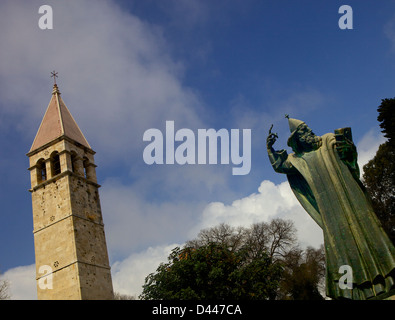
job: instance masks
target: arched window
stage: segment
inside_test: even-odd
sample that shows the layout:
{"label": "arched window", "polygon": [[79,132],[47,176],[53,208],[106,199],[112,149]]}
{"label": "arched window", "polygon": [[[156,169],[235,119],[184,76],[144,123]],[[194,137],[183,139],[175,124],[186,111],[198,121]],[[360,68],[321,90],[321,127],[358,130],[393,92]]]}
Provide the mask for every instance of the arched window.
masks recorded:
{"label": "arched window", "polygon": [[89,162],[88,158],[84,157],[83,161],[84,173],[85,178],[89,179],[87,178],[89,178],[88,170]]}
{"label": "arched window", "polygon": [[53,176],[57,175],[61,173],[60,158],[58,152],[54,152],[51,156],[51,164],[52,176]]}
{"label": "arched window", "polygon": [[71,158],[72,172],[76,172],[76,167],[77,167],[76,163],[77,155],[73,150],[71,153]]}
{"label": "arched window", "polygon": [[45,163],[44,159],[40,159],[37,163],[37,179],[38,183],[40,183],[46,180],[47,180],[46,164]]}

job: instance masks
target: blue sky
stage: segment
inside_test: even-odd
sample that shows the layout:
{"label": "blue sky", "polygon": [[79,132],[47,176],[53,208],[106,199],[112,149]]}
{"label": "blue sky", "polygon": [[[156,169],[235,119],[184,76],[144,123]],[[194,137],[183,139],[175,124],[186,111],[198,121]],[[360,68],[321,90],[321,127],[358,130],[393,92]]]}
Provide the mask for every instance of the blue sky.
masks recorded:
{"label": "blue sky", "polygon": [[[37,1],[2,1],[0,5],[0,134],[1,156],[0,270],[12,283],[13,298],[34,298],[34,251],[28,158],[26,157],[50,99],[52,88],[50,73],[53,69],[59,72],[58,84],[64,100],[96,154],[97,174],[101,185],[100,194],[115,291],[136,294],[142,279],[166,257],[169,249],[195,236],[200,229],[221,222],[247,226],[254,222],[267,221],[274,217],[294,219],[301,243],[318,247],[322,241],[320,231],[295,200],[287,185],[285,176],[274,173],[266,156],[265,139],[271,124],[280,136],[274,148],[285,149],[290,130],[283,114],[306,121],[317,135],[321,135],[340,127],[351,126],[362,164],[372,157],[383,139],[378,126],[376,110],[382,99],[395,97],[395,2],[386,0],[376,1],[266,1],[262,0],[198,1],[165,0],[123,1],[109,0],[47,1],[54,11],[53,30],[40,30],[38,8],[45,3]],[[143,160],[143,133],[150,128],[164,129],[166,120],[174,120],[176,128],[252,129],[252,168],[247,176],[232,176],[232,165],[146,165]],[[353,8],[353,30],[340,30],[338,8],[345,3]]]}

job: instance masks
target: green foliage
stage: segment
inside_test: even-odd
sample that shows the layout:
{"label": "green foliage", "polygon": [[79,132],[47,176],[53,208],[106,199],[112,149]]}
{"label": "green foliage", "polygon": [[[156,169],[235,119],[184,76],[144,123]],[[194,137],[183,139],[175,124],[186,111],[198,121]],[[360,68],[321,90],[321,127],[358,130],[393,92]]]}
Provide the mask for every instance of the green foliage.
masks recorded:
{"label": "green foliage", "polygon": [[395,245],[395,98],[393,99],[383,99],[381,104],[378,108],[379,115],[377,120],[381,122],[380,126],[383,130],[382,131],[388,139],[386,143],[381,144],[374,158],[367,163],[363,168],[364,170],[363,179],[366,189],[372,200],[373,207],[376,214],[381,222],[384,229]]}
{"label": "green foliage", "polygon": [[366,189],[372,200],[372,203],[374,210],[382,225],[394,244],[395,244],[395,149],[388,141],[380,146],[374,158],[371,160],[363,167],[364,171],[363,178]]}
{"label": "green foliage", "polygon": [[381,131],[383,132],[385,137],[388,138],[390,143],[394,144],[395,132],[395,98],[391,98],[393,99],[382,99],[382,103],[381,104],[378,108],[379,115],[377,119],[380,123],[380,127],[384,130]]}
{"label": "green foliage", "polygon": [[175,248],[170,255],[166,264],[161,264],[155,273],[148,275],[143,288],[143,292],[140,296],[141,299],[164,299],[168,300],[179,299],[274,299],[282,270],[280,263],[272,263],[267,255],[263,255],[252,262],[248,262],[248,256],[244,250],[232,251],[222,245],[211,243],[196,249],[189,247],[183,249]]}

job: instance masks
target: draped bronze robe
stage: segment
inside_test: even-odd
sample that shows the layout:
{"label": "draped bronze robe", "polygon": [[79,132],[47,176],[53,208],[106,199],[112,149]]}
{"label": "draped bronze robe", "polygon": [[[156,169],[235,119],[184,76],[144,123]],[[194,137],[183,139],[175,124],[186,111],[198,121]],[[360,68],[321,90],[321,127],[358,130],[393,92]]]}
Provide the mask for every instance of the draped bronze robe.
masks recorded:
{"label": "draped bronze robe", "polygon": [[[370,201],[360,181],[357,173],[341,159],[335,147],[336,141],[334,134],[329,133],[321,137],[322,145],[317,150],[300,154],[290,154],[288,157],[284,149],[277,154],[277,163],[272,163],[274,168],[277,172],[286,173],[291,187],[298,200],[309,214],[323,230],[326,256],[326,284],[327,296],[334,298],[367,299],[394,290],[395,278],[395,250],[374,212]],[[338,283],[340,278],[343,274],[338,272],[341,265],[351,266],[353,273],[353,289],[340,289]]]}

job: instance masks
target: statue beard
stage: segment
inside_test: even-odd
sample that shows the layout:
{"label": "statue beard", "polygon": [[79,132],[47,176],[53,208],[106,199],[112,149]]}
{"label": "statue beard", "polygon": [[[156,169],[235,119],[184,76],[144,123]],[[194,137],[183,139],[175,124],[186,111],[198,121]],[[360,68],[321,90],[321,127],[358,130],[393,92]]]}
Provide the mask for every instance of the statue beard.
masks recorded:
{"label": "statue beard", "polygon": [[316,134],[311,133],[309,134],[305,134],[299,137],[299,141],[302,148],[305,152],[316,150],[321,146],[321,137],[314,135]]}

